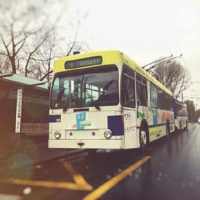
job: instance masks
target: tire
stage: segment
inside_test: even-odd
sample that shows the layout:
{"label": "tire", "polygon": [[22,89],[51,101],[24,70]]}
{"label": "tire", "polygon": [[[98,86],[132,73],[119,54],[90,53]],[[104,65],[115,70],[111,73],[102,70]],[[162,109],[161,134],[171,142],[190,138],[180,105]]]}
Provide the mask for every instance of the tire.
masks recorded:
{"label": "tire", "polygon": [[147,147],[149,144],[149,132],[148,125],[146,121],[147,120],[142,120],[140,128],[139,133],[140,147],[141,149]]}

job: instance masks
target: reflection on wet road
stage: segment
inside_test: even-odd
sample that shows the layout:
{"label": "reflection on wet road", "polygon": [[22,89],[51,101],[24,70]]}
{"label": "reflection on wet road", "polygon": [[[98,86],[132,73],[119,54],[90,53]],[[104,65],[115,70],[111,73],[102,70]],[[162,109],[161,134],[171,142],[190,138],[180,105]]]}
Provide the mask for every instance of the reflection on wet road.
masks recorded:
{"label": "reflection on wet road", "polygon": [[68,199],[72,200],[81,199],[87,200],[98,199],[112,200],[153,199],[160,199],[164,200],[173,199],[193,199],[191,200],[199,199],[200,195],[200,125],[191,125],[188,132],[184,131],[164,138],[152,144],[144,151],[133,150],[126,152],[117,152],[105,155],[101,154],[96,157],[79,160],[71,162],[64,159],[51,161],[43,164],[7,172],[1,175],[0,193],[3,194],[15,195],[9,200],[22,199],[33,200],[37,199],[46,200],[64,200]]}
{"label": "reflection on wet road", "polygon": [[150,155],[152,156],[151,160],[134,174],[108,194],[105,197],[105,199],[162,199],[199,199],[200,195],[200,153],[200,126],[195,126],[192,130],[175,135],[169,138],[165,138],[164,140],[152,145],[148,150]]}

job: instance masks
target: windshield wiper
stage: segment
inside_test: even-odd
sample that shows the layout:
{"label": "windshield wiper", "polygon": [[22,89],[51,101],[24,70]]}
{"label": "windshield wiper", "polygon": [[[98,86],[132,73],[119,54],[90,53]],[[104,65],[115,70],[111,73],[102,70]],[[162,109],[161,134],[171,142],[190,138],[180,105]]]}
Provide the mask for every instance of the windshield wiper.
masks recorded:
{"label": "windshield wiper", "polygon": [[108,90],[108,89],[110,86],[114,81],[115,80],[112,80],[108,82],[103,88],[103,90]]}
{"label": "windshield wiper", "polygon": [[98,100],[93,101],[93,99],[90,104],[90,105],[95,107],[96,109],[100,111],[101,109],[99,105],[99,104]]}
{"label": "windshield wiper", "polygon": [[94,101],[93,104],[96,109],[100,111],[101,109],[97,101]]}

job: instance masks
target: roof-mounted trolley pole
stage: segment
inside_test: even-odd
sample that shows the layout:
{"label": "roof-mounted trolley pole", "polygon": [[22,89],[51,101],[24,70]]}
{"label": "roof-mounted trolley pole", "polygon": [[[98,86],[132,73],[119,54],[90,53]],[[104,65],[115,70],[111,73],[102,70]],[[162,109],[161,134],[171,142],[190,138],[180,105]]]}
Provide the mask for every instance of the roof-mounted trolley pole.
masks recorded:
{"label": "roof-mounted trolley pole", "polygon": [[[177,56],[173,56],[173,54],[170,55],[170,56],[159,59],[152,62],[148,64],[143,66],[143,67],[146,71],[150,71],[155,68],[156,68],[157,65],[163,63],[168,62],[175,59],[183,56],[183,54],[181,54]],[[145,69],[147,66],[151,66],[149,68]]]}
{"label": "roof-mounted trolley pole", "polygon": [[146,67],[154,65],[159,63],[163,61],[167,61],[165,60],[169,59],[173,57],[173,54],[169,55],[171,56],[164,57],[153,61],[149,63],[142,66],[143,69],[146,69]]}

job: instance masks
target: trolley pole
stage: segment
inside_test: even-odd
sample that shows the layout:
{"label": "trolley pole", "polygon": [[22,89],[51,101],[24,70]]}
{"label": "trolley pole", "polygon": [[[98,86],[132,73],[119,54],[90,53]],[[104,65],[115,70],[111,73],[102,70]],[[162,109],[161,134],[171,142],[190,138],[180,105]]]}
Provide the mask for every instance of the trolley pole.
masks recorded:
{"label": "trolley pole", "polygon": [[156,63],[153,62],[150,64],[155,63],[147,69],[146,70],[146,71],[150,71],[155,68],[156,68],[157,65],[162,63],[169,62],[175,59],[179,58],[183,56],[183,54],[181,54],[177,56],[170,55],[169,57],[164,57],[166,58],[159,61],[154,62]]}

